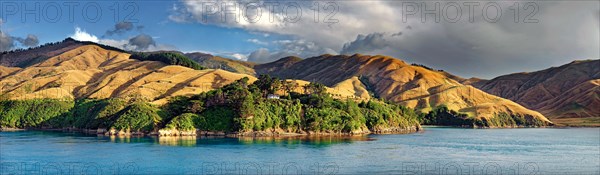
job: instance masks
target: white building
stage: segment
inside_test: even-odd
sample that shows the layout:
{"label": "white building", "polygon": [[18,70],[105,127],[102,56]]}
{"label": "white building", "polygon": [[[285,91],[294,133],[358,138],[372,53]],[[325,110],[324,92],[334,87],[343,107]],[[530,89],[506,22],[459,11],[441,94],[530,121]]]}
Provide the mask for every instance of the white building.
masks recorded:
{"label": "white building", "polygon": [[281,98],[277,95],[273,94],[268,94],[267,98],[270,99],[279,99]]}

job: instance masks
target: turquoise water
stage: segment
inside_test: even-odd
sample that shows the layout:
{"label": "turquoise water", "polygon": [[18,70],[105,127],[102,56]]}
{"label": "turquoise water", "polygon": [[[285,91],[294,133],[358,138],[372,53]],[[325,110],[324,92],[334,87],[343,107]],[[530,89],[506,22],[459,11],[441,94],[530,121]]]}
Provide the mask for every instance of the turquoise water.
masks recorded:
{"label": "turquoise water", "polygon": [[190,138],[174,139],[149,137],[135,138],[120,138],[57,132],[28,131],[16,132],[0,132],[0,150],[1,174],[600,174],[600,128],[582,128],[560,129],[551,128],[531,129],[470,129],[448,128],[426,128],[424,132],[402,135],[373,135],[357,137],[332,138],[328,137],[315,139],[299,138],[272,139],[202,138]]}

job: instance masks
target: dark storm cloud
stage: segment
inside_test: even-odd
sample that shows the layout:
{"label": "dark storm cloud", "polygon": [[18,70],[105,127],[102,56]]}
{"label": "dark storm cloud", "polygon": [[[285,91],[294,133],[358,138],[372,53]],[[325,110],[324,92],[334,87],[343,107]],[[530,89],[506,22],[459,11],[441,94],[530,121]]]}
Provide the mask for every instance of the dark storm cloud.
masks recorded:
{"label": "dark storm cloud", "polygon": [[111,36],[115,34],[120,34],[133,30],[134,28],[138,30],[140,30],[145,26],[134,26],[134,24],[130,22],[120,22],[116,24],[115,23],[114,29],[106,31],[105,36]]}
{"label": "dark storm cloud", "polygon": [[[539,2],[535,3],[540,10],[533,17],[538,22],[524,23],[522,17],[519,22],[515,22],[512,16],[504,15],[495,23],[485,21],[480,18],[472,22],[465,20],[455,23],[439,22],[441,23],[428,22],[422,23],[419,17],[412,19],[418,23],[411,23],[410,27],[401,27],[402,36],[395,33],[393,37],[374,32],[366,33],[361,37],[346,41],[341,53],[350,54],[357,52],[373,55],[379,54],[392,56],[413,63],[423,64],[438,69],[442,69],[454,74],[466,77],[492,78],[500,75],[518,72],[539,70],[568,63],[576,59],[596,59],[600,56],[599,25],[600,12],[598,2]],[[498,2],[503,7],[512,5],[513,3],[505,3]],[[502,11],[508,15],[511,11],[507,8]],[[479,10],[475,16],[481,17],[481,10]],[[484,4],[489,2],[480,2]]]}
{"label": "dark storm cloud", "polygon": [[25,38],[20,38],[18,37],[14,39],[19,42],[23,45],[29,47],[33,47],[38,45],[39,44],[39,40],[37,36],[35,35],[30,34]]}
{"label": "dark storm cloud", "polygon": [[[192,22],[243,29],[249,31],[285,35],[315,43],[320,48],[332,48],[343,53],[361,52],[365,54],[379,54],[391,56],[411,62],[423,64],[467,77],[473,76],[489,78],[504,74],[525,71],[533,71],[570,62],[575,59],[600,58],[599,24],[600,18],[599,1],[537,1],[518,3],[510,1],[471,1],[467,3],[478,5],[473,6],[473,11],[462,2],[412,2],[418,6],[417,10],[430,9],[437,3],[441,4],[441,22],[434,22],[435,15],[423,15],[422,11],[418,11],[413,15],[403,15],[403,5],[408,1],[335,1],[340,8],[334,16],[339,23],[324,25],[315,25],[312,15],[303,15],[304,19],[290,25],[275,22],[263,23],[239,23],[220,20],[219,15],[214,15],[208,20],[203,20],[203,2],[191,0],[182,0],[181,6],[174,7],[174,13],[168,17],[172,21],[185,23]],[[462,12],[458,21],[447,22],[452,15],[444,12],[450,3],[458,4]],[[280,49],[274,48],[257,50],[252,58],[269,58],[267,54],[286,52],[286,47]],[[498,21],[490,22],[483,19],[497,12],[487,4],[494,4],[501,7],[501,14]],[[515,3],[520,11],[515,15]],[[234,0],[242,4],[246,0]],[[527,22],[524,18],[536,20]],[[483,14],[486,5],[488,10]],[[473,22],[469,19],[473,15]],[[362,37],[356,36],[363,33]]]}
{"label": "dark storm cloud", "polygon": [[38,37],[36,35],[30,34],[25,38],[11,36],[8,34],[1,31],[0,32],[0,51],[8,51],[13,49],[16,47],[15,42],[19,42],[22,46],[31,47],[37,46],[39,43]]}
{"label": "dark storm cloud", "polygon": [[141,34],[129,39],[129,40],[127,45],[136,47],[133,49],[138,50],[144,50],[148,49],[148,47],[152,46],[156,46],[156,44],[154,40],[151,36],[145,34]]}
{"label": "dark storm cloud", "polygon": [[12,37],[5,33],[1,31],[0,32],[0,51],[6,51],[11,50],[14,46],[14,42]]}
{"label": "dark storm cloud", "polygon": [[391,35],[392,37],[399,36],[400,36],[404,33],[401,32],[397,32],[399,33],[395,33]]}
{"label": "dark storm cloud", "polygon": [[389,46],[389,43],[386,41],[384,33],[372,33],[365,36],[366,35],[358,35],[356,39],[353,41],[349,43],[344,44],[343,48],[342,49],[341,54],[348,54],[361,53],[385,48]]}
{"label": "dark storm cloud", "polygon": [[316,56],[323,54],[337,54],[337,52],[333,50],[328,48],[320,47],[312,42],[308,42],[304,40],[279,40],[272,43],[279,46],[276,51],[272,52],[265,48],[261,48],[253,52],[248,55],[248,61],[259,63],[265,63],[275,61],[284,57],[291,56],[296,56],[300,57],[305,58]]}

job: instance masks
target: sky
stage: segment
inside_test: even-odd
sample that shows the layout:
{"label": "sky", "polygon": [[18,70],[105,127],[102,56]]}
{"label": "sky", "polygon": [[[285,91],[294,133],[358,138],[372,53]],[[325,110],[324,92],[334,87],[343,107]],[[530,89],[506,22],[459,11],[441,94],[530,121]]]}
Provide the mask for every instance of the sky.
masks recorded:
{"label": "sky", "polygon": [[0,51],[31,47],[50,42],[57,42],[69,37],[79,40],[92,41],[125,49],[138,51],[177,50],[185,52],[202,52],[225,57],[262,63],[293,55],[306,58],[323,54],[351,54],[387,55],[412,63],[421,64],[464,77],[491,78],[509,73],[535,71],[568,63],[575,60],[600,58],[600,1],[430,1],[401,1],[379,0],[359,1],[355,0],[333,1],[289,0],[281,1],[231,0],[191,0],[175,1],[163,0],[141,1],[0,1]]}

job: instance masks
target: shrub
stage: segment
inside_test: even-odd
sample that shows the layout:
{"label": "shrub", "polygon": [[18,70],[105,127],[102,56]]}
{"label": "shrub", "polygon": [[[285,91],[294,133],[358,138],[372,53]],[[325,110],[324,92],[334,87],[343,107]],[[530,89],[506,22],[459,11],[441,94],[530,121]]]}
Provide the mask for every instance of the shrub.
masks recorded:
{"label": "shrub", "polygon": [[160,53],[149,53],[137,52],[131,54],[130,59],[136,59],[142,61],[158,61],[171,65],[178,65],[191,68],[197,70],[201,70],[206,69],[200,65],[196,62],[189,58],[181,54],[177,53],[166,52]]}
{"label": "shrub", "polygon": [[200,112],[199,117],[195,118],[194,123],[195,127],[205,131],[234,131],[234,121],[235,112],[230,108],[222,106],[217,106],[206,109],[201,114]]}
{"label": "shrub", "polygon": [[182,131],[187,131],[194,130],[196,129],[194,125],[194,119],[198,118],[198,115],[190,113],[185,113],[183,114],[173,118],[166,126],[166,128],[172,129],[176,129]]}
{"label": "shrub", "polygon": [[124,131],[128,130],[133,131],[141,131],[145,132],[154,130],[157,124],[161,123],[161,118],[158,114],[158,109],[154,107],[147,103],[139,102],[130,105],[125,108],[118,113],[116,119],[110,128],[112,129]]}
{"label": "shrub", "polygon": [[65,101],[53,99],[34,99],[30,100],[16,100],[0,101],[0,117],[1,115],[0,123],[2,127],[31,128],[41,127],[49,121],[56,118],[59,118],[67,113],[73,107],[74,103],[71,101]]}
{"label": "shrub", "polygon": [[75,106],[70,112],[68,116],[65,118],[60,126],[64,127],[87,128],[100,128],[107,127],[111,125],[113,121],[111,118],[120,111],[125,108],[126,104],[125,100],[119,99],[104,99],[100,100],[80,100],[76,101]]}
{"label": "shrub", "polygon": [[459,113],[455,111],[448,109],[446,106],[442,105],[436,107],[422,118],[422,124],[435,125],[458,126],[473,126],[475,122],[475,119],[470,118],[465,114]]}

